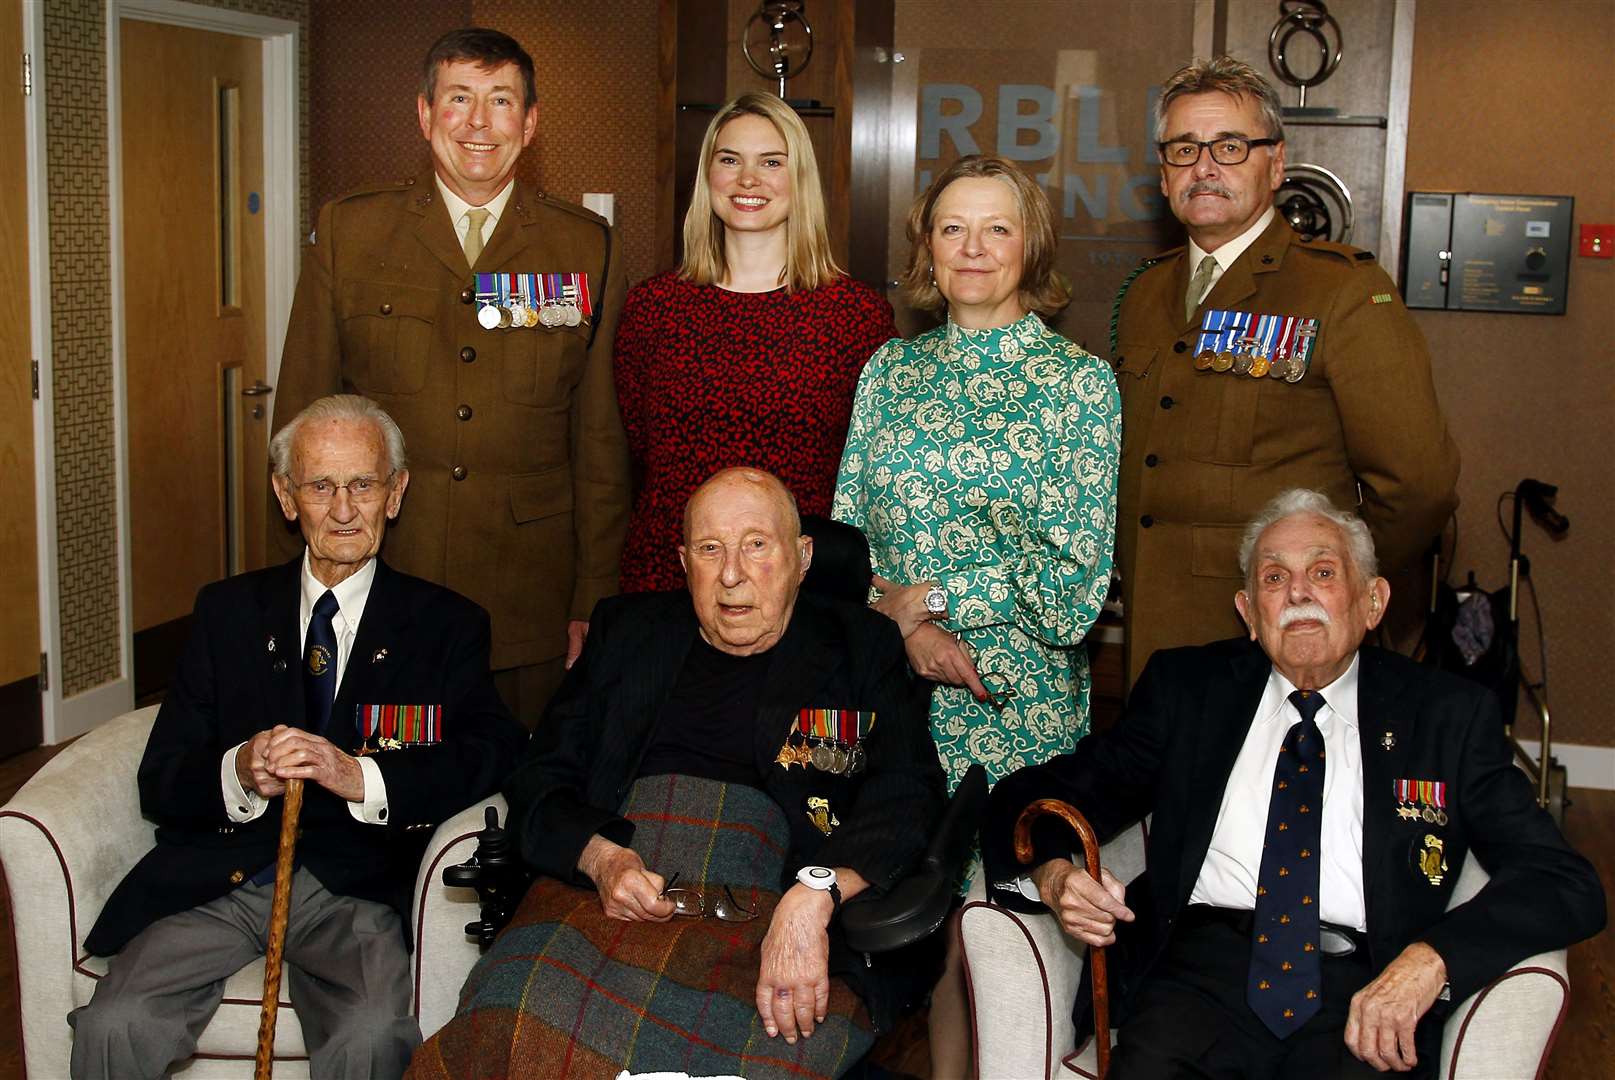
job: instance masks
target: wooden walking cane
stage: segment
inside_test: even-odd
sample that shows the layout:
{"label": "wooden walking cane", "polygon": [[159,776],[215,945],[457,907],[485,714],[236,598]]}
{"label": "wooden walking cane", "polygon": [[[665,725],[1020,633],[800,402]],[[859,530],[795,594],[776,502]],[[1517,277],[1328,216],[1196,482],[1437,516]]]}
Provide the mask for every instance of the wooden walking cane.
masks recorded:
{"label": "wooden walking cane", "polygon": [[298,825],[303,798],[303,779],[293,778],[286,781],[282,819],[277,851],[275,885],[272,901],[264,962],[264,982],[259,1031],[255,1062],[254,1080],[270,1080],[285,936],[287,929]]}
{"label": "wooden walking cane", "polygon": [[[1025,808],[1016,823],[1013,839],[1015,856],[1022,865],[1029,865],[1034,857],[1031,829],[1033,821],[1044,814],[1051,814],[1060,818],[1076,832],[1082,842],[1087,872],[1096,881],[1100,881],[1099,845],[1096,835],[1087,821],[1075,808],[1060,800],[1041,798]],[[1088,946],[1095,1028],[1096,1070],[1099,1080],[1104,1080],[1109,1064],[1108,982],[1104,948]]]}

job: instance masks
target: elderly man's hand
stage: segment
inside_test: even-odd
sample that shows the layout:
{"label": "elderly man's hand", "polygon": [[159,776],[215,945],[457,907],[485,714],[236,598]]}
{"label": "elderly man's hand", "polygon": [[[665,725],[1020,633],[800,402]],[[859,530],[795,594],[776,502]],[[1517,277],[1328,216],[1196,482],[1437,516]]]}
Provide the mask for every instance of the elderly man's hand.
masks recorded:
{"label": "elderly man's hand", "polygon": [[980,678],[974,662],[959,641],[950,633],[930,623],[919,625],[905,640],[905,648],[911,665],[917,674],[933,682],[968,688],[979,702],[987,700],[988,692]]}
{"label": "elderly man's hand", "polygon": [[761,947],[760,975],[756,990],[756,1006],[768,1036],[784,1035],[786,1042],[794,1045],[799,1034],[807,1038],[825,1018],[829,995],[828,953],[829,945],[827,926],[835,910],[830,893],[797,884],[786,892],[776,909]]}
{"label": "elderly man's hand", "polygon": [[1056,916],[1065,932],[1091,946],[1102,947],[1115,943],[1115,921],[1134,921],[1134,913],[1125,905],[1125,886],[1102,866],[1100,881],[1095,881],[1086,870],[1065,859],[1052,859],[1036,867],[1031,876],[1042,900]]}
{"label": "elderly man's hand", "polygon": [[303,729],[281,725],[271,730],[263,755],[267,772],[280,782],[295,778],[315,782],[348,802],[360,802],[365,798],[363,773],[356,758],[346,753],[326,739]]}
{"label": "elderly man's hand", "polygon": [[646,869],[639,855],[631,849],[620,846],[597,834],[590,839],[579,859],[578,868],[594,882],[606,917],[628,921],[668,921],[676,908],[673,901],[661,895],[665,882],[662,876]]}
{"label": "elderly man's hand", "polygon": [[272,736],[290,729],[285,725],[279,725],[269,730],[260,731],[238,749],[235,762],[236,775],[244,790],[254,792],[264,798],[272,798],[284,794],[285,784],[271,773],[265,755]]}
{"label": "elderly man's hand", "polygon": [[1430,945],[1416,941],[1407,947],[1381,974],[1352,997],[1344,1038],[1348,1048],[1355,1056],[1379,1071],[1408,1071],[1418,1065],[1414,1035],[1417,1022],[1434,1003],[1447,979],[1444,960]]}

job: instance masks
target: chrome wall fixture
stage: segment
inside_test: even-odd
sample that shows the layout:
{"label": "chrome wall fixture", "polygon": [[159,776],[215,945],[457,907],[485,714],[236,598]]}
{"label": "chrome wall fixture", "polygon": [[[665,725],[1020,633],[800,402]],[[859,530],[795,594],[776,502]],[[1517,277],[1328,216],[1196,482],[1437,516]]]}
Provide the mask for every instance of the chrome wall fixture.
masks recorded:
{"label": "chrome wall fixture", "polygon": [[804,11],[806,0],[764,0],[747,24],[742,41],[743,56],[758,75],[777,80],[779,97],[785,98],[786,81],[801,72],[810,61],[813,49],[813,33]]}
{"label": "chrome wall fixture", "polygon": [[1305,163],[1287,165],[1283,182],[1275,195],[1275,208],[1297,232],[1306,237],[1347,244],[1351,242],[1353,223],[1353,203],[1349,188],[1339,176],[1322,166]]}

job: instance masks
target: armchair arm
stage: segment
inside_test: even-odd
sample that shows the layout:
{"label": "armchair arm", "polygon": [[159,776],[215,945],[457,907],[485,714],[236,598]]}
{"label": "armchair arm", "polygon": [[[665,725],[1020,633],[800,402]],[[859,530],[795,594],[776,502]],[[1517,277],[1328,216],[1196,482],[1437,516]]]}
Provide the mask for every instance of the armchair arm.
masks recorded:
{"label": "armchair arm", "polygon": [[480,800],[441,824],[432,836],[421,861],[414,892],[412,973],[416,1011],[423,1038],[429,1038],[453,1016],[461,989],[481,952],[476,941],[467,938],[466,924],[479,918],[478,896],[472,888],[447,886],[443,881],[443,870],[470,859],[476,847],[486,808],[495,808],[501,816],[508,811],[504,797],[496,794]]}
{"label": "armchair arm", "polygon": [[884,895],[859,897],[845,904],[839,921],[849,947],[861,953],[891,952],[922,939],[940,927],[950,911],[956,887],[978,829],[987,796],[986,771],[978,764],[971,766],[953,794],[924,857],[918,867]]}
{"label": "armchair arm", "polygon": [[37,1076],[66,1075],[68,1040],[64,1023],[65,1013],[83,1002],[75,1000],[75,967],[82,956],[82,941],[118,883],[154,843],[155,829],[139,812],[136,774],[157,709],[150,707],[117,717],[80,738],[44,766],[0,812],[0,858],[11,900],[27,1071]]}
{"label": "armchair arm", "polygon": [[1452,1080],[1482,1080],[1492,1076],[1541,1076],[1568,1005],[1567,950],[1558,950],[1525,959],[1481,990],[1458,1005],[1444,1025],[1441,1075]]}

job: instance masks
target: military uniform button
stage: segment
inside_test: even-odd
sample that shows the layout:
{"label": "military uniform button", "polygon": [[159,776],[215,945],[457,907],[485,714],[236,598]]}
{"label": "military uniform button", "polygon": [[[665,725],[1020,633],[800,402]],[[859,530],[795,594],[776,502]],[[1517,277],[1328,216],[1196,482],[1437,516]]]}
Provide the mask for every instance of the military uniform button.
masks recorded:
{"label": "military uniform button", "polygon": [[1162,396],[1160,400],[1160,406],[1164,409],[1171,409],[1175,404],[1174,399],[1168,395],[1166,396]]}
{"label": "military uniform button", "polygon": [[475,297],[473,288],[468,286],[462,289],[459,295],[460,301],[464,304],[471,304]]}
{"label": "military uniform button", "polygon": [[454,480],[461,481],[466,478],[467,472],[466,467],[457,465],[451,469],[451,475]]}
{"label": "military uniform button", "polygon": [[232,885],[238,885],[246,879],[243,870],[237,869],[230,873],[228,879]]}
{"label": "military uniform button", "polygon": [[1140,516],[1140,525],[1144,528],[1149,528],[1153,526],[1154,520],[1152,516],[1148,514]]}
{"label": "military uniform button", "polygon": [[1173,346],[1174,352],[1181,354],[1187,350],[1188,346],[1186,341],[1182,340],[1178,340]]}
{"label": "military uniform button", "polygon": [[1157,466],[1159,460],[1157,455],[1152,453],[1146,455],[1144,462],[1145,466],[1152,468]]}
{"label": "military uniform button", "polygon": [[1261,256],[1261,262],[1265,265],[1270,265],[1274,263],[1274,258],[1271,254]]}
{"label": "military uniform button", "polygon": [[476,351],[472,346],[467,346],[460,349],[459,356],[462,362],[467,363],[473,363],[476,359]]}
{"label": "military uniform button", "polygon": [[413,186],[416,182],[414,178],[409,178],[405,180],[405,186]]}
{"label": "military uniform button", "polygon": [[468,405],[462,404],[457,407],[456,414],[459,420],[463,421],[467,421],[471,419],[473,415],[473,409]]}
{"label": "military uniform button", "polygon": [[384,302],[379,306],[380,313],[384,316],[390,315],[394,309],[389,302]]}

